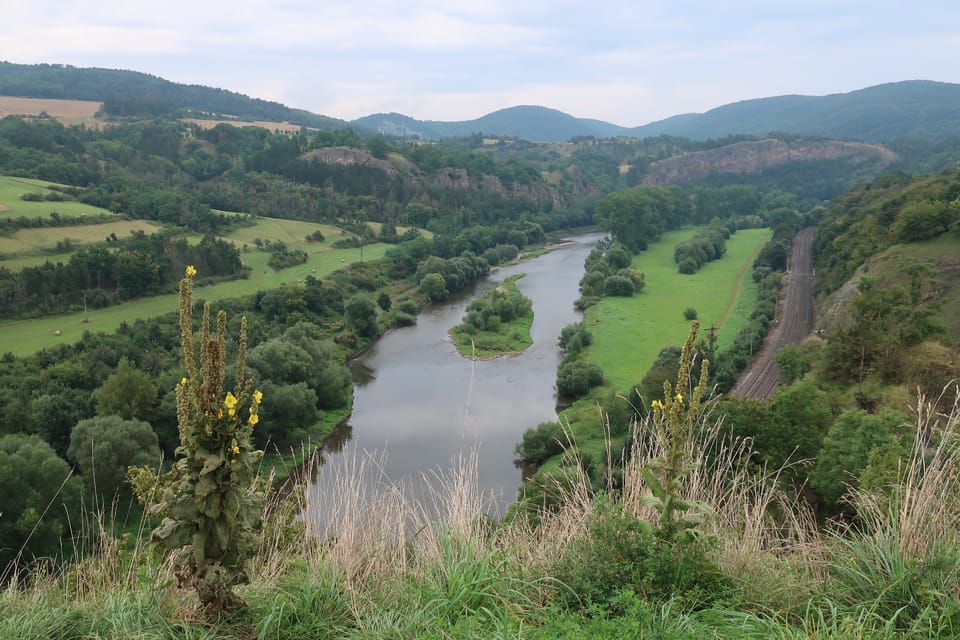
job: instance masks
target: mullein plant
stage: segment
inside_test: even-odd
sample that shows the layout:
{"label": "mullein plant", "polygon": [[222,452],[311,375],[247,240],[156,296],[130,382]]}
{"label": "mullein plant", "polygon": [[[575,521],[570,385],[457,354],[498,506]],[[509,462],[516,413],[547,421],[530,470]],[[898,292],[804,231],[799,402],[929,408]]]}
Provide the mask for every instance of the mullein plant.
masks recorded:
{"label": "mullein plant", "polygon": [[241,323],[235,387],[224,393],[226,314],[221,310],[216,317],[216,334],[210,335],[210,305],[205,303],[197,354],[192,323],[192,287],[196,269],[189,265],[180,284],[179,317],[182,357],[186,373],[176,388],[180,446],[176,449],[177,459],[172,468],[158,483],[159,498],[150,509],[151,514],[163,516],[161,523],[152,533],[152,540],[170,553],[180,586],[197,590],[202,612],[217,617],[247,606],[232,588],[249,582],[246,566],[255,551],[255,540],[265,495],[254,487],[253,463],[263,455],[252,444],[251,433],[259,421],[258,412],[263,393],[252,389],[252,380],[245,370],[247,339],[245,317]]}
{"label": "mullein plant", "polygon": [[682,480],[695,469],[685,451],[701,416],[702,401],[706,391],[709,368],[709,360],[701,360],[699,383],[691,389],[690,378],[699,323],[693,320],[689,335],[682,349],[676,384],[664,380],[664,399],[651,401],[651,417],[657,433],[664,445],[664,454],[652,460],[640,473],[651,493],[640,499],[646,504],[656,509],[659,514],[657,533],[662,538],[678,542],[692,542],[701,532],[696,528],[710,511],[709,505],[681,498]]}

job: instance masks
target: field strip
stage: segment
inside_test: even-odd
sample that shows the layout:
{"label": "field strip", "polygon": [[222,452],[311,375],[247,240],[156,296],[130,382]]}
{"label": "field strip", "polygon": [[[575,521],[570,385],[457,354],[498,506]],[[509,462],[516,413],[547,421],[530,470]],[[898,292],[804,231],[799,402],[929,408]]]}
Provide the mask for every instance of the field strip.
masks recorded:
{"label": "field strip", "polygon": [[743,287],[743,280],[747,271],[752,265],[763,248],[763,245],[758,245],[752,255],[747,258],[744,262],[737,277],[735,288],[733,290],[729,301],[717,322],[717,327],[722,327],[735,307]]}

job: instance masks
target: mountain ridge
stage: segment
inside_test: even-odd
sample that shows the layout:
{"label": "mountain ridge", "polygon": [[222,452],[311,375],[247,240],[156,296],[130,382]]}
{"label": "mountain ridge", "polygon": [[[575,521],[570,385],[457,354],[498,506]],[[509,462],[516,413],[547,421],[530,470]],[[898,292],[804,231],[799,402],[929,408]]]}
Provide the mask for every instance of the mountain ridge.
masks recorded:
{"label": "mountain ridge", "polygon": [[886,83],[846,92],[817,96],[790,94],[737,101],[700,113],[679,114],[637,127],[626,127],[593,118],[579,118],[547,106],[519,105],[501,109],[472,120],[458,121],[419,120],[400,113],[378,113],[347,121],[213,87],[177,83],[137,71],[78,67],[59,64],[26,65],[0,61],[0,95],[104,101],[119,96],[138,98],[159,98],[173,107],[205,115],[228,114],[249,120],[281,121],[316,129],[356,128],[393,137],[406,137],[433,140],[482,134],[494,137],[513,137],[536,142],[566,142],[573,138],[655,137],[665,135],[701,140],[723,138],[736,135],[763,136],[774,133],[880,143],[907,138],[938,140],[960,135],[960,84],[925,80],[908,80]]}

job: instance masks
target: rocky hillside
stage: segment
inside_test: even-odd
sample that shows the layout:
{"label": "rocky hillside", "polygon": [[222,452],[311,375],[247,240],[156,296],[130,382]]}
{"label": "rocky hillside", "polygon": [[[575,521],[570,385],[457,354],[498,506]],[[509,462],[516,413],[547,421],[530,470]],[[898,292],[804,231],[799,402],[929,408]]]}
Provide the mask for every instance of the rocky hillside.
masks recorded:
{"label": "rocky hillside", "polygon": [[896,155],[883,146],[830,140],[802,141],[791,142],[775,139],[766,139],[736,143],[713,149],[685,154],[665,159],[651,164],[642,183],[649,185],[665,185],[697,181],[719,174],[758,174],[777,166],[792,162],[816,160],[828,160],[846,158],[875,170],[884,168],[896,159]]}

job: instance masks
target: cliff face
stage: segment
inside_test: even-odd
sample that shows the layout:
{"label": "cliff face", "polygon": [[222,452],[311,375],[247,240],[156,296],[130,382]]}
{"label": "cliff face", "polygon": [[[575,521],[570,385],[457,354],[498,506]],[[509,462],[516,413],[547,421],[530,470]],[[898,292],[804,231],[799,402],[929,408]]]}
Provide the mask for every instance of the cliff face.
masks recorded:
{"label": "cliff face", "polygon": [[778,165],[796,161],[847,158],[860,163],[876,163],[879,169],[886,166],[896,159],[896,154],[880,145],[827,140],[818,141],[787,142],[774,139],[741,142],[714,149],[672,157],[651,164],[642,183],[648,185],[666,185],[699,180],[715,174],[756,174]]}

